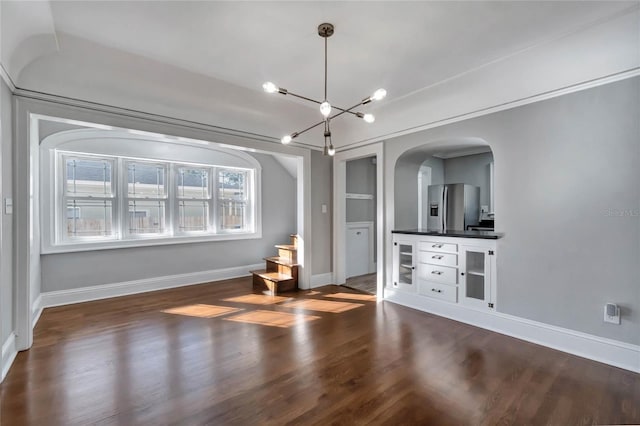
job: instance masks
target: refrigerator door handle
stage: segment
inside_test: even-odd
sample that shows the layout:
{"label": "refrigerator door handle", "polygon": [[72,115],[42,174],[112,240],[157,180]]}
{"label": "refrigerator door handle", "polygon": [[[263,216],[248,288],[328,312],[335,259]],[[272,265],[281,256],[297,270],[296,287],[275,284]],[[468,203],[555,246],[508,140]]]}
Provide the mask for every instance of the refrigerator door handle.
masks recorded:
{"label": "refrigerator door handle", "polygon": [[443,230],[447,230],[447,226],[448,204],[448,189],[446,185],[444,185],[443,190],[442,212],[442,218]]}

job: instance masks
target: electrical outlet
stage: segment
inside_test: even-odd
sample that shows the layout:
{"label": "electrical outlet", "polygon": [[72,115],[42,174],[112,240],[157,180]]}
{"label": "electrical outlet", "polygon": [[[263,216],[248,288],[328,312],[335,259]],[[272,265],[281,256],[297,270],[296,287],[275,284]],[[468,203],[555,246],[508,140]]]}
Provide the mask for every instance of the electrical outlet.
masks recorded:
{"label": "electrical outlet", "polygon": [[607,303],[604,307],[604,322],[616,324],[621,324],[620,313],[620,308],[615,304],[611,303]]}

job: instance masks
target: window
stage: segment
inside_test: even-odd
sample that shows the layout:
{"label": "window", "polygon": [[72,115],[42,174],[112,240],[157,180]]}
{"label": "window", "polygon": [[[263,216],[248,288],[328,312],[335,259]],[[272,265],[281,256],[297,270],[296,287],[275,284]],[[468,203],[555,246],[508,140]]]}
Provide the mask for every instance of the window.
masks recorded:
{"label": "window", "polygon": [[114,202],[115,194],[113,190],[113,160],[104,158],[86,157],[75,157],[62,155],[60,159],[64,170],[64,176],[62,180],[63,190],[63,208],[66,213],[63,217],[64,225],[62,231],[63,239],[103,238],[113,238]]}
{"label": "window", "polygon": [[218,203],[217,207],[218,211],[218,223],[220,231],[228,231],[232,230],[243,229],[250,220],[247,216],[248,212],[247,171],[227,169],[218,169],[216,182],[217,180]]}
{"label": "window", "polygon": [[127,204],[128,208],[127,225],[129,235],[163,235],[168,228],[166,224],[167,195],[166,186],[167,165],[163,164],[134,161],[126,161],[127,173]]}
{"label": "window", "polygon": [[44,252],[64,251],[66,246],[76,250],[155,244],[235,238],[253,238],[259,235],[259,224],[256,220],[256,203],[257,168],[244,168],[110,155],[51,149],[52,166],[44,170],[52,176],[48,201],[55,208],[48,210],[43,204],[43,215],[50,212],[51,238],[43,243]]}
{"label": "window", "polygon": [[177,195],[179,215],[179,220],[178,224],[180,232],[190,232],[207,231],[209,228],[209,219],[210,203],[212,198],[210,190],[209,179],[211,174],[209,169],[188,167],[178,167],[177,180]]}

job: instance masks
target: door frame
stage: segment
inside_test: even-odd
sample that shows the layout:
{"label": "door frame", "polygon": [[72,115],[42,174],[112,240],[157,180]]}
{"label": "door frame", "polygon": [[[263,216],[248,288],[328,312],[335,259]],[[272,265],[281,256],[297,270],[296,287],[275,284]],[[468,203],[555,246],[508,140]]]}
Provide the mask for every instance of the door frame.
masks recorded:
{"label": "door frame", "polygon": [[383,287],[385,272],[384,251],[384,171],[383,142],[380,142],[348,150],[338,152],[334,157],[333,170],[333,199],[334,203],[333,216],[333,258],[334,280],[337,285],[345,284],[346,269],[345,265],[346,243],[346,162],[352,160],[368,157],[376,157],[376,257],[377,289],[376,294],[378,302],[383,299]]}

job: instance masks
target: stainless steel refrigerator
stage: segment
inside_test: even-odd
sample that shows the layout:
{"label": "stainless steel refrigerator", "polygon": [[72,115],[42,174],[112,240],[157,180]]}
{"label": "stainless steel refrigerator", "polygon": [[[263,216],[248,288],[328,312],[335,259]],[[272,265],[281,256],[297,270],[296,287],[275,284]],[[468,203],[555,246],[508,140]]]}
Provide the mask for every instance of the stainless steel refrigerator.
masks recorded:
{"label": "stainless steel refrigerator", "polygon": [[472,185],[464,184],[445,184],[443,185],[429,185],[428,190],[427,228],[431,230],[467,230],[467,226],[475,226],[479,224],[480,196],[480,188]]}

